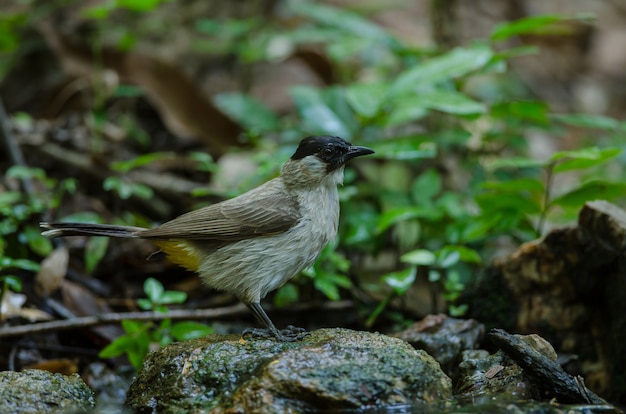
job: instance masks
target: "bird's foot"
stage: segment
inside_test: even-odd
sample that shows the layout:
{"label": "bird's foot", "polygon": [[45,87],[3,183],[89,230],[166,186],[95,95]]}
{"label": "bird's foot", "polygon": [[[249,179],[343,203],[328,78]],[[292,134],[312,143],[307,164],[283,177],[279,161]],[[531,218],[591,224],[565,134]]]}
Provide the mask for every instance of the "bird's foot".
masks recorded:
{"label": "bird's foot", "polygon": [[304,328],[297,327],[290,325],[281,330],[275,329],[274,330],[267,328],[248,328],[243,331],[242,336],[250,335],[255,338],[271,338],[273,337],[282,342],[294,342],[299,341],[309,334]]}

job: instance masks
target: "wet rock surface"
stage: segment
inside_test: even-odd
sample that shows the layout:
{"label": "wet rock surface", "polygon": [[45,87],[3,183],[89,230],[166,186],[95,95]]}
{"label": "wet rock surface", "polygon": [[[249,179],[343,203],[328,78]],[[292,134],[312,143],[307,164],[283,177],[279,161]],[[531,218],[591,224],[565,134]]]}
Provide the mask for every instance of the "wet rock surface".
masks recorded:
{"label": "wet rock surface", "polygon": [[444,314],[429,315],[402,331],[391,335],[409,343],[417,349],[422,349],[438,361],[447,376],[453,375],[460,361],[462,352],[478,348],[485,331],[483,324],[471,319],[459,319],[450,317]]}
{"label": "wet rock surface", "polygon": [[533,398],[531,384],[521,368],[509,358],[501,350],[493,354],[482,355],[478,356],[465,354],[466,358],[459,365],[459,371],[455,389],[455,395],[461,404],[481,405],[485,403],[489,404],[494,396],[498,396],[499,399],[512,401],[519,400],[528,400]]}
{"label": "wet rock surface", "polygon": [[8,371],[0,372],[0,413],[56,413],[79,412],[89,412],[95,405],[93,393],[78,375],[65,376],[61,374],[55,374],[41,370],[27,370],[20,372]]}
{"label": "wet rock surface", "polygon": [[272,340],[243,340],[238,336],[211,335],[204,338],[173,344],[150,355],[129,390],[126,404],[139,412],[251,412],[266,413],[353,409],[371,406],[388,406],[439,402],[451,398],[451,381],[441,370],[438,363],[424,351],[416,350],[405,342],[385,335],[339,329],[323,329],[313,332],[301,342],[283,343]]}

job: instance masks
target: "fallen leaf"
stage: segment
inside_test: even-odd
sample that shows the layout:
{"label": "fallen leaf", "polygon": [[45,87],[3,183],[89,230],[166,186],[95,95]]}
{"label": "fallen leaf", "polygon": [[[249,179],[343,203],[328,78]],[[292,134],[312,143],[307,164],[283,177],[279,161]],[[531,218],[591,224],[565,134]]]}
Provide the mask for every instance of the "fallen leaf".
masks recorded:
{"label": "fallen leaf", "polygon": [[41,267],[35,278],[35,292],[41,297],[47,297],[51,295],[59,289],[65,278],[67,271],[69,259],[69,254],[68,249],[64,246],[60,246],[50,253],[48,257],[41,262]]}

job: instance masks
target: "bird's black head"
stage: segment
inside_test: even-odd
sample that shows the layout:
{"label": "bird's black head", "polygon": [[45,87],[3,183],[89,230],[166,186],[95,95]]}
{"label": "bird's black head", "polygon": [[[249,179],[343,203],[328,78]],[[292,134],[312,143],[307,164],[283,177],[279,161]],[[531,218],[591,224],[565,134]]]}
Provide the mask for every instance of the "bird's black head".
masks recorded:
{"label": "bird's black head", "polygon": [[355,157],[375,153],[370,148],[358,146],[354,146],[343,139],[335,136],[324,136],[309,136],[301,141],[298,148],[291,158],[293,160],[297,160],[302,159],[308,156],[315,156],[326,165],[326,172],[331,172],[342,166],[349,160]]}

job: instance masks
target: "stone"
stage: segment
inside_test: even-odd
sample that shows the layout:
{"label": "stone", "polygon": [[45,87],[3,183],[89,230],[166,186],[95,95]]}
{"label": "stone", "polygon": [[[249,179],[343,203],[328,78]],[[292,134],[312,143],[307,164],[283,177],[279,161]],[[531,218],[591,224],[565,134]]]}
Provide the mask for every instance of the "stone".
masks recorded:
{"label": "stone", "polygon": [[338,329],[322,329],[312,332],[301,342],[278,342],[273,339],[244,339],[234,335],[212,335],[202,338],[173,344],[150,354],[127,393],[126,405],[139,412],[254,413],[298,412],[365,408],[371,406],[386,406],[440,402],[451,397],[451,381],[441,370],[438,363],[424,351],[416,350],[404,341],[381,334]]}
{"label": "stone", "polygon": [[46,371],[33,369],[19,372],[11,371],[0,372],[0,413],[18,413],[22,414],[37,413],[63,413],[79,411],[89,412],[96,406],[93,393],[82,380],[78,374],[67,376]]}

